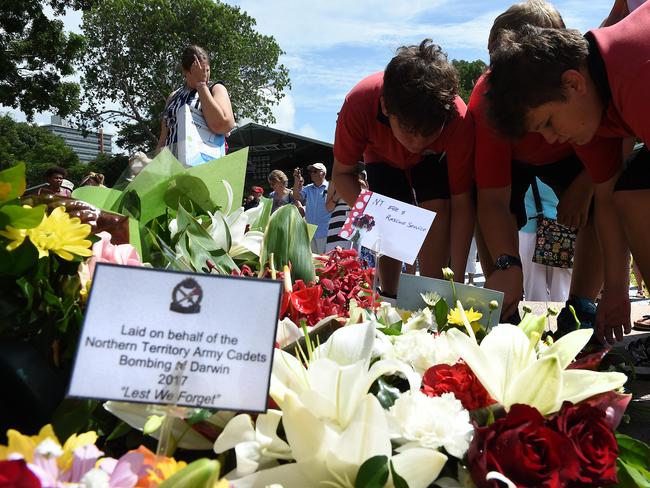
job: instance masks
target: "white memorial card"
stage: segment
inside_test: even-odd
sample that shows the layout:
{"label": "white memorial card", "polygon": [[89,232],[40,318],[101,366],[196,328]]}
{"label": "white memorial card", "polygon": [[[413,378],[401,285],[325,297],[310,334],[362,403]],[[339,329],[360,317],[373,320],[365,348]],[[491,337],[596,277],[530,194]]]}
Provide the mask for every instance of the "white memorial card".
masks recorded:
{"label": "white memorial card", "polygon": [[279,281],[156,270],[148,268],[97,264],[68,394],[69,396],[146,403],[172,403],[203,408],[261,412],[266,411],[282,285]]}
{"label": "white memorial card", "polygon": [[343,238],[356,242],[369,249],[410,264],[414,262],[435,217],[436,213],[371,191],[364,190],[360,194],[354,206],[350,211],[343,227],[339,234]]}

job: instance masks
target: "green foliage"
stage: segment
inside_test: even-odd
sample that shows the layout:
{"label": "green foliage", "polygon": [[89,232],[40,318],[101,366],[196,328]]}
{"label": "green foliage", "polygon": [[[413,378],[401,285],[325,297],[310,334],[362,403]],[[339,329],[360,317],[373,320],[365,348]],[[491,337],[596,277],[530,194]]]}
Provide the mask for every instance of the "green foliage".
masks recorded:
{"label": "green foliage", "polygon": [[260,260],[262,268],[269,263],[272,255],[276,269],[281,270],[286,265],[290,266],[293,280],[302,279],[306,284],[315,280],[315,270],[312,257],[306,223],[294,205],[285,205],[277,210],[271,217],[265,233]]}
{"label": "green foliage", "polygon": [[375,456],[368,459],[360,466],[355,482],[355,488],[383,488],[388,480],[389,472],[388,460],[387,456]]}
{"label": "green foliage", "polygon": [[459,94],[464,101],[468,103],[473,88],[476,82],[483,72],[487,69],[487,65],[481,60],[470,61],[460,60],[452,60],[452,63],[458,71],[460,80],[459,87]]}
{"label": "green foliage", "polygon": [[619,448],[619,456],[617,460],[618,474],[619,481],[616,486],[620,488],[637,487],[650,488],[650,471],[648,470],[650,466],[650,447],[643,442],[623,434],[617,433],[616,436]]}
{"label": "green foliage", "polygon": [[160,116],[168,96],[184,82],[180,67],[180,53],[189,44],[200,44],[211,56],[212,79],[223,81],[229,92],[236,118],[249,117],[262,123],[273,122],[271,107],[279,101],[285,88],[289,86],[288,70],[277,61],[282,52],[273,37],[260,35],[255,29],[255,20],[236,7],[210,0],[107,0],[98,3],[95,8],[84,13],[82,28],[87,40],[87,51],[81,68],[84,90],[83,101],[89,105],[78,120],[82,124],[92,120],[97,126],[107,120],[121,128],[118,143],[128,149],[152,149],[156,144],[160,126]]}
{"label": "green foliage", "polygon": [[65,145],[63,139],[55,135],[46,129],[32,124],[14,121],[9,115],[2,115],[0,119],[0,170],[21,163],[25,163],[27,183],[30,186],[44,182],[44,173],[50,166],[60,166],[68,169],[80,165],[78,157],[71,148]]}
{"label": "green foliage", "polygon": [[35,112],[50,110],[64,117],[79,107],[79,84],[68,81],[63,81],[63,77],[73,74],[73,63],[80,56],[83,49],[83,37],[73,33],[65,34],[62,20],[48,18],[43,11],[45,6],[50,6],[56,15],[63,14],[65,8],[80,9],[89,7],[92,1],[84,0],[8,0],[0,3],[0,104],[22,110],[31,121]]}

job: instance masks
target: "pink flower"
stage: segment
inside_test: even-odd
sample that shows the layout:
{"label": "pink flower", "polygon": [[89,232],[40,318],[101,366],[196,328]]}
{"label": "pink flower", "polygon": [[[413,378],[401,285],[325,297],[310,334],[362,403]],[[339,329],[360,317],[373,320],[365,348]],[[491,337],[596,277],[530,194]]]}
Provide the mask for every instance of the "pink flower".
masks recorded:
{"label": "pink flower", "polygon": [[92,246],[93,255],[89,261],[90,276],[92,277],[96,263],[109,263],[133,266],[141,266],[142,263],[135,249],[132,245],[128,244],[113,245],[111,242],[111,235],[106,232],[101,232],[96,235],[101,238]]}

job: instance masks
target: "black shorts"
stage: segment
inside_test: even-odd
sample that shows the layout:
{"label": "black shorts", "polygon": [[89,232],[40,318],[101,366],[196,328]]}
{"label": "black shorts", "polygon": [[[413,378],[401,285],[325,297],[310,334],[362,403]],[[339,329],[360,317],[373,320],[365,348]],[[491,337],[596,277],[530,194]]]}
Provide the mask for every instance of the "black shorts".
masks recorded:
{"label": "black shorts", "polygon": [[383,162],[374,162],[366,165],[366,169],[370,190],[406,203],[415,204],[413,193],[414,191],[418,203],[439,199],[450,199],[447,160],[445,154],[435,154],[427,156],[414,166],[407,170],[400,169]]}
{"label": "black shorts", "polygon": [[639,190],[643,190],[650,189],[650,152],[644,144],[639,150],[637,150],[627,162],[626,166],[614,187],[614,191]]}
{"label": "black shorts", "polygon": [[534,177],[537,177],[544,183],[551,187],[559,199],[562,194],[580,173],[584,169],[584,165],[576,155],[572,155],[568,157],[550,164],[540,165],[533,165],[524,163],[517,161],[512,161],[512,175],[510,209],[517,219],[518,228],[522,228],[527,223],[527,216],[525,206],[525,195]]}

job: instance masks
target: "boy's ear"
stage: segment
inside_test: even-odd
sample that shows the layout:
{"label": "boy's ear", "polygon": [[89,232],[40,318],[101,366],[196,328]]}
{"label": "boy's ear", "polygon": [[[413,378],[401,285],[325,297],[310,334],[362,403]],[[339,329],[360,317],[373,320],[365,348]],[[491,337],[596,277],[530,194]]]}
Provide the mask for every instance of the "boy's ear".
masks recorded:
{"label": "boy's ear", "polygon": [[584,75],[578,70],[571,69],[565,71],[562,75],[562,86],[567,94],[573,93],[580,94],[585,94],[587,87],[587,81]]}
{"label": "boy's ear", "polygon": [[388,117],[388,113],[386,109],[383,95],[381,95],[380,98],[380,102],[382,113],[387,117]]}

